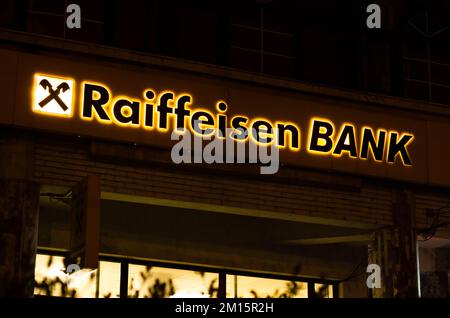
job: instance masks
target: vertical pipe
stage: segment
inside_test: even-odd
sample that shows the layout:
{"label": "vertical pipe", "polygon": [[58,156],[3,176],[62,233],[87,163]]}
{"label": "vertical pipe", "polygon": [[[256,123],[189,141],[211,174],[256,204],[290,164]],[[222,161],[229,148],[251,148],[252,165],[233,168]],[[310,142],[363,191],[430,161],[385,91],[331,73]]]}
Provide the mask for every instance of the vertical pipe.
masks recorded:
{"label": "vertical pipe", "polygon": [[416,246],[416,258],[417,276],[417,282],[418,294],[418,298],[421,298],[421,288],[420,271],[420,264],[419,247],[419,242],[416,235],[416,242],[415,240]]}

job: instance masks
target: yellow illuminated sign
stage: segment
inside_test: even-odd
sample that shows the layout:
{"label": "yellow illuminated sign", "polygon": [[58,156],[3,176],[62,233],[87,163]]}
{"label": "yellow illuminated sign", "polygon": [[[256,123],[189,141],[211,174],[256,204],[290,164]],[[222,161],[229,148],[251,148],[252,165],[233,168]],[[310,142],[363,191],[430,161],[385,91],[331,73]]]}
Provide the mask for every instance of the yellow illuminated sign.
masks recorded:
{"label": "yellow illuminated sign", "polygon": [[[405,132],[401,133],[394,130],[377,129],[367,126],[359,128],[349,122],[343,123],[337,128],[331,119],[314,117],[310,120],[305,142],[300,142],[304,138],[301,128],[293,122],[275,121],[262,117],[250,118],[244,115],[227,116],[228,104],[220,99],[216,104],[215,112],[204,108],[192,108],[194,97],[188,93],[177,94],[169,89],[158,93],[150,89],[143,90],[142,97],[134,97],[123,95],[114,96],[112,90],[103,83],[92,81],[81,81],[78,116],[85,121],[94,121],[101,124],[114,125],[126,128],[142,129],[161,132],[176,131],[180,133],[188,129],[195,134],[203,137],[215,134],[219,138],[231,138],[238,142],[246,142],[250,140],[260,146],[274,145],[279,148],[297,152],[304,148],[308,154],[366,160],[370,158],[376,162],[386,162],[392,164],[399,162],[405,166],[413,166],[408,147],[414,141],[414,135]],[[32,111],[41,114],[63,117],[73,117],[74,99],[75,81],[71,78],[38,73],[34,77]],[[228,134],[230,127],[233,132]]]}
{"label": "yellow illuminated sign", "polygon": [[71,117],[73,108],[74,86],[74,80],[70,78],[43,74],[35,74],[34,78],[33,99],[32,109],[34,112],[50,114],[56,116],[60,116]]}

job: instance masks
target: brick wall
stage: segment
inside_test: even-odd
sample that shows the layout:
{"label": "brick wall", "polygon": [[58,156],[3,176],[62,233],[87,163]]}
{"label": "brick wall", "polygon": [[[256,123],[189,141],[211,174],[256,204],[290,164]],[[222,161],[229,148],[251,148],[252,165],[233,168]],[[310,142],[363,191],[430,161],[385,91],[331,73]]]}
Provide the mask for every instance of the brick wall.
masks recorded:
{"label": "brick wall", "polygon": [[358,190],[344,190],[330,187],[308,186],[279,182],[263,182],[249,178],[199,173],[181,170],[161,169],[150,164],[146,167],[141,165],[108,162],[96,160],[90,155],[89,142],[78,140],[70,142],[66,140],[51,140],[43,138],[37,140],[34,151],[35,159],[34,178],[42,184],[71,186],[88,174],[100,174],[102,191],[137,195],[165,199],[196,202],[287,213],[379,224],[391,224],[391,190],[387,187],[365,184]]}
{"label": "brick wall", "polygon": [[[359,189],[347,190],[337,186],[306,186],[301,184],[256,180],[242,176],[241,177],[210,173],[197,173],[175,168],[170,162],[164,170],[150,163],[141,164],[98,160],[90,154],[90,141],[78,139],[63,140],[44,138],[37,138],[34,150],[35,162],[34,177],[40,184],[71,186],[88,174],[96,174],[101,176],[101,186],[103,192],[113,192],[164,199],[168,199],[264,210],[269,211],[362,222],[384,225],[391,224],[392,189],[393,185],[364,179]],[[439,208],[448,204],[449,196],[443,191],[423,190],[414,190],[416,203],[416,219],[418,228],[426,226],[426,210]]]}

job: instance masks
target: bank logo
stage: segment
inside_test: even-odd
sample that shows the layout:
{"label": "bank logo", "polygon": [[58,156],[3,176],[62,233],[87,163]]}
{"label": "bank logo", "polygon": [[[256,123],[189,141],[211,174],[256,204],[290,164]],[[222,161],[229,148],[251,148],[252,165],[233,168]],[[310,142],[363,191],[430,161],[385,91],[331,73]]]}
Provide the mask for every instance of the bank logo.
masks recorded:
{"label": "bank logo", "polygon": [[48,76],[40,74],[36,74],[34,84],[34,94],[33,111],[36,112],[69,117],[72,115],[73,103],[73,94],[74,80],[68,78]]}

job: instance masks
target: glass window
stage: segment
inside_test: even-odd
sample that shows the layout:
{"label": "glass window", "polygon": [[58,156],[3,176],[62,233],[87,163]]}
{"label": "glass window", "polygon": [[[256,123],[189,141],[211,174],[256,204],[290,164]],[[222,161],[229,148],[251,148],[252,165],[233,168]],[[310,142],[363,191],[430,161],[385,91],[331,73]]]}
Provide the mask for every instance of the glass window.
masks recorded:
{"label": "glass window", "polygon": [[256,72],[260,72],[278,76],[290,77],[294,77],[296,72],[295,51],[295,36],[293,32],[291,16],[289,14],[291,7],[286,5],[280,6],[273,3],[268,3],[261,6],[256,2],[243,7],[240,5],[239,10],[233,10],[230,19],[230,53],[229,60],[230,66]]}
{"label": "glass window", "polygon": [[63,257],[54,256],[38,254],[36,255],[35,272],[35,295],[60,296],[66,292],[66,286],[62,282],[65,275],[63,271],[65,267]]}
{"label": "glass window", "polygon": [[68,16],[66,9],[70,2],[46,0],[29,0],[28,5],[27,32],[38,33],[63,38],[88,42],[102,43],[104,35],[104,23],[105,5],[104,0],[100,1],[88,1],[84,0],[74,1],[74,3],[79,4],[81,9],[81,28],[69,29],[66,25],[66,20]]}
{"label": "glass window", "polygon": [[[91,298],[119,298],[121,282],[121,261],[99,261],[99,270],[82,269],[71,274],[66,273],[68,265],[63,256],[55,256],[44,254],[37,254],[35,272],[35,294],[45,296]],[[217,298],[219,288],[219,277],[218,273],[133,264],[128,264],[128,281],[124,281],[128,287],[128,297],[146,298]],[[308,283],[298,281],[226,274],[226,298],[333,298],[333,285],[314,283]]]}
{"label": "glass window", "polygon": [[129,264],[129,270],[128,291],[129,297],[140,297],[163,298],[170,297],[174,298],[179,297],[187,298],[189,297],[198,298],[217,297],[218,285],[218,273],[201,272],[159,267],[153,267],[142,265]]}
{"label": "glass window", "polygon": [[242,298],[307,298],[308,295],[307,290],[307,283],[295,281],[280,280],[246,276],[227,275],[227,297]]}
{"label": "glass window", "polygon": [[99,276],[99,298],[120,298],[120,279],[121,263],[117,262],[100,261],[99,266],[100,275]]}
{"label": "glass window", "polygon": [[54,256],[43,254],[36,254],[35,277],[35,294],[47,296],[72,297],[91,298],[96,297],[96,290],[97,270],[93,270],[83,269],[75,272],[70,275],[66,273],[66,266],[64,262],[64,257],[60,256]]}
{"label": "glass window", "polygon": [[174,19],[175,37],[177,40],[176,49],[179,56],[184,58],[211,63],[217,62],[218,52],[218,17],[216,13],[206,8],[184,7],[176,8],[174,13],[176,18]]}
{"label": "glass window", "polygon": [[333,287],[332,285],[322,284],[315,283],[314,286],[315,297],[320,298],[333,298]]}

